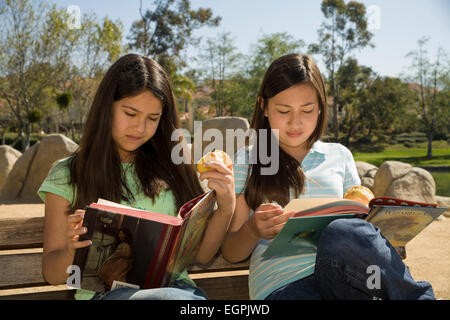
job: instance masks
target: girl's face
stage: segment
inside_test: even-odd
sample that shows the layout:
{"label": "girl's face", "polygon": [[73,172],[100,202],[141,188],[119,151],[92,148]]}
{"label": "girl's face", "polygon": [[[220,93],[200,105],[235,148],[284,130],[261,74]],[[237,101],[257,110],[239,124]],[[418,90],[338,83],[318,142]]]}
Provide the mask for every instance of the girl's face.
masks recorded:
{"label": "girl's face", "polygon": [[147,90],[135,96],[124,98],[113,103],[112,137],[116,145],[122,162],[129,162],[133,160],[133,152],[153,137],[157,129],[162,112],[162,104],[160,100],[153,95],[154,94]]}
{"label": "girl's face", "polygon": [[268,100],[268,105],[264,113],[268,119],[271,129],[279,129],[279,139],[280,147],[287,153],[297,158],[304,156],[308,150],[307,149],[306,142],[314,131],[317,125],[319,113],[319,103],[317,94],[313,86],[309,84],[297,84],[279,93]]}

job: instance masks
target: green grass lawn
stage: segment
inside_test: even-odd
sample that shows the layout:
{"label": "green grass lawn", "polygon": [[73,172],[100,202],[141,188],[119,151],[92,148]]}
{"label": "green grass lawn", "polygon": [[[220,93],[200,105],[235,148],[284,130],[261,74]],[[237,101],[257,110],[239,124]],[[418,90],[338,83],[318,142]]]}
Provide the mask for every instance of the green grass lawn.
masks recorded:
{"label": "green grass lawn", "polygon": [[[415,167],[426,166],[450,166],[450,144],[446,141],[433,141],[433,156],[430,160],[426,157],[427,147],[427,143],[421,143],[415,144],[412,148],[408,148],[402,145],[394,145],[387,147],[384,151],[378,152],[358,152],[357,150],[353,151],[353,155],[356,161],[362,161],[370,163],[379,167],[384,161],[398,161],[408,163]],[[443,172],[431,172],[432,175],[436,183],[436,194],[442,196],[450,197],[450,172],[445,171]]]}
{"label": "green grass lawn", "polygon": [[380,152],[358,152],[357,150],[353,151],[353,155],[356,161],[363,161],[379,166],[386,161],[399,161],[408,163],[414,166],[450,166],[450,144],[445,141],[434,141],[432,150],[433,156],[430,160],[426,157],[427,149],[427,143],[416,144],[413,148],[407,148],[402,145],[393,145]]}
{"label": "green grass lawn", "polygon": [[436,184],[436,195],[447,197],[450,197],[450,172],[431,172]]}

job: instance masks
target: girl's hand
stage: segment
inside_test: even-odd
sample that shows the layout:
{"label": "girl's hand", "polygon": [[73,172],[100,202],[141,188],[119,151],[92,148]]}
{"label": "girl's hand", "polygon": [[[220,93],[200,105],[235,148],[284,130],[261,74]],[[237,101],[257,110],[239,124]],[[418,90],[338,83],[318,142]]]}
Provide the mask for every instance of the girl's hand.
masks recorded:
{"label": "girl's hand", "polygon": [[204,172],[200,174],[200,180],[207,179],[208,181],[208,188],[215,190],[217,199],[218,208],[230,214],[234,214],[236,200],[235,197],[235,193],[234,178],[233,171],[226,167],[222,162],[216,161],[212,161],[205,164],[207,167],[215,169]]}
{"label": "girl's hand", "polygon": [[250,229],[252,233],[255,238],[273,239],[280,231],[283,227],[287,221],[295,212],[283,213],[283,209],[279,205],[273,204],[267,203],[269,204],[262,204],[255,210],[254,214],[250,217],[249,222]]}
{"label": "girl's hand", "polygon": [[87,228],[82,226],[85,210],[76,210],[75,213],[68,216],[68,225],[67,236],[68,248],[69,252],[74,253],[76,249],[86,247],[92,244],[92,240],[79,241],[79,236],[87,232]]}

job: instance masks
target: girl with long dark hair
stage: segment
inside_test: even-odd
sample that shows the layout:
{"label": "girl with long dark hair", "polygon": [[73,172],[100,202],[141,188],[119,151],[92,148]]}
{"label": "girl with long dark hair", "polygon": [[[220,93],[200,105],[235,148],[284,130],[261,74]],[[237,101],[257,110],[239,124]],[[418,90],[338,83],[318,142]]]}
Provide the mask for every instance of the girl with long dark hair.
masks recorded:
{"label": "girl with long dark hair", "polygon": [[[257,99],[251,124],[256,133],[255,142],[237,152],[234,161],[236,208],[227,237],[222,246],[222,255],[231,262],[241,261],[251,255],[249,281],[250,299],[434,299],[433,291],[429,282],[415,282],[396,251],[373,225],[361,219],[338,219],[329,224],[322,234],[318,245],[313,252],[297,255],[263,259],[262,254],[275,236],[279,233],[293,212],[283,212],[282,208],[293,198],[342,198],[347,189],[360,184],[354,160],[350,151],[339,143],[324,143],[319,140],[327,123],[327,104],[325,87],[319,69],[309,55],[291,54],[275,59],[266,72]],[[273,149],[271,145],[265,145],[261,142],[276,143],[279,156],[270,155],[272,160],[279,161],[277,173],[269,175],[262,170],[270,165],[260,156]],[[376,267],[379,272],[379,285],[372,285],[369,279]],[[275,140],[268,136],[273,135],[277,136]]]}
{"label": "girl with long dark hair", "polygon": [[[100,84],[87,117],[78,150],[70,157],[56,162],[38,192],[45,203],[44,249],[42,262],[44,278],[51,284],[65,283],[68,276],[66,269],[72,263],[75,249],[91,245],[90,240],[79,241],[78,236],[87,232],[81,227],[85,206],[101,198],[154,212],[176,215],[181,205],[203,193],[197,174],[192,164],[174,164],[171,158],[171,151],[179,141],[171,141],[172,132],[180,126],[171,85],[166,73],[160,65],[152,59],[134,54],[129,54],[120,58],[109,68]],[[225,236],[235,205],[233,172],[221,163],[213,162],[209,164],[213,170],[200,174],[200,180],[208,178],[208,187],[216,192],[218,209],[209,222],[196,257],[196,261],[205,263],[213,257]],[[178,280],[175,288],[168,288],[144,290],[120,289],[111,291],[102,298],[129,299],[157,299],[162,298],[203,299],[204,295],[196,286],[185,271]]]}

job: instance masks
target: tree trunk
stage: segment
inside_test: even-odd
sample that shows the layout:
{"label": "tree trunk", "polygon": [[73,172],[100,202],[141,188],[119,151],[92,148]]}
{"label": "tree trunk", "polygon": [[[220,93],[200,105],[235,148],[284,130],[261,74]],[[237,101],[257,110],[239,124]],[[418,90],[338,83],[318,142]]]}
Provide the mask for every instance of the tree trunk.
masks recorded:
{"label": "tree trunk", "polygon": [[430,159],[433,157],[432,152],[432,144],[433,136],[432,132],[428,132],[427,135],[428,144],[427,147],[427,158]]}

